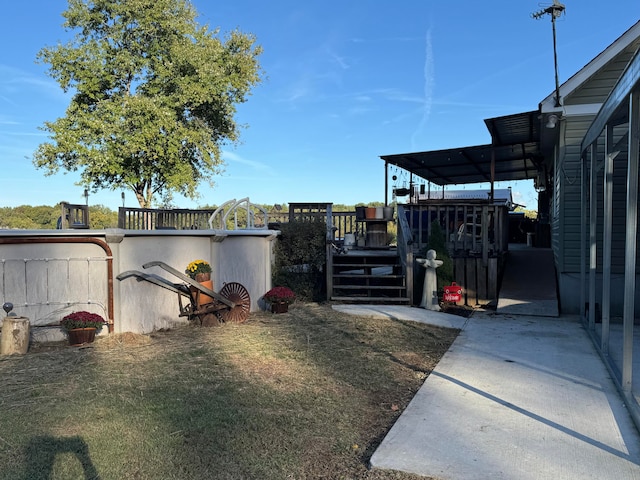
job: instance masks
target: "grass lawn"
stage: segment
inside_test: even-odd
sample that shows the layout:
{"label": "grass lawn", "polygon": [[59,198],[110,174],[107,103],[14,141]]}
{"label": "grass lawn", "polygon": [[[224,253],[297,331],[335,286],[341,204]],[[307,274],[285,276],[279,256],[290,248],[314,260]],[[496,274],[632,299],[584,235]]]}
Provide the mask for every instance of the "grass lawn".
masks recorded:
{"label": "grass lawn", "polygon": [[457,335],[457,331],[410,322],[364,318],[336,312],[326,305],[293,304],[287,314],[253,313],[245,324],[210,328],[187,326],[148,335],[122,334],[101,338],[87,348],[60,346],[34,346],[26,356],[0,356],[0,480],[33,479],[310,479],[416,479],[424,477],[368,469],[368,461],[380,442]]}

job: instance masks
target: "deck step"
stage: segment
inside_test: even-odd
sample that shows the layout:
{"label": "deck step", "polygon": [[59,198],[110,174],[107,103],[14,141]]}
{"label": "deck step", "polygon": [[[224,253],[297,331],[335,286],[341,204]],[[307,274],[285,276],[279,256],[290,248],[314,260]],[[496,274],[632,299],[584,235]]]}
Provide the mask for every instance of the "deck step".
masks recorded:
{"label": "deck step", "polygon": [[377,291],[382,290],[404,290],[407,288],[402,285],[334,285],[334,290],[373,290]]}
{"label": "deck step", "polygon": [[394,250],[387,250],[382,253],[374,251],[368,252],[360,252],[356,255],[351,254],[334,256],[332,264],[332,289],[329,296],[332,301],[338,301],[348,303],[383,303],[410,304],[411,300],[407,295],[406,276],[399,257]]}
{"label": "deck step", "polygon": [[401,274],[376,275],[374,274],[334,274],[332,278],[361,279],[370,279],[374,278],[379,279],[402,279],[406,277]]}
{"label": "deck step", "polygon": [[406,297],[383,297],[379,296],[371,297],[365,297],[343,296],[332,296],[331,299],[333,301],[339,301],[356,303],[372,303],[376,302],[397,303],[410,304],[410,299]]}

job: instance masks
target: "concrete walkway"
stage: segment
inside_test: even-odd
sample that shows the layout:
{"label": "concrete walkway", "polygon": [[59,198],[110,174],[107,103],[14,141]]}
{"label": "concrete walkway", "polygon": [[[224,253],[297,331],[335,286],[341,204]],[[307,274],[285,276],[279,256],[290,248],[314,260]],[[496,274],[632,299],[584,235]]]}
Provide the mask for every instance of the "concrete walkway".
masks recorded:
{"label": "concrete walkway", "polygon": [[640,479],[640,436],[591,341],[577,318],[517,316],[477,312],[469,319],[410,307],[341,305],[333,308],[353,314],[388,317],[462,328],[460,335],[429,377],[371,458],[371,468],[403,471],[441,479],[528,479],[534,480],[554,479]]}
{"label": "concrete walkway", "polygon": [[510,244],[497,306],[497,313],[506,314],[518,314],[559,317],[559,313],[553,253],[551,249],[534,248],[516,244]]}

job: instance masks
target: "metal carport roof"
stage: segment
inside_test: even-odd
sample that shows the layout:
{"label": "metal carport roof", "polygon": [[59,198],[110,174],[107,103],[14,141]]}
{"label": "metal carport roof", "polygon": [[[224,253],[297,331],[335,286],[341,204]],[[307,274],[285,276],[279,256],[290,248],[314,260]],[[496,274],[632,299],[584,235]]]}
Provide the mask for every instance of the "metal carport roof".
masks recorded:
{"label": "metal carport roof", "polygon": [[540,114],[537,110],[513,115],[486,119],[485,122],[495,144],[480,145],[433,151],[388,155],[380,156],[387,164],[394,165],[422,178],[438,185],[467,184],[488,182],[492,181],[492,157],[495,161],[493,181],[523,180],[535,178],[543,160],[540,145]]}

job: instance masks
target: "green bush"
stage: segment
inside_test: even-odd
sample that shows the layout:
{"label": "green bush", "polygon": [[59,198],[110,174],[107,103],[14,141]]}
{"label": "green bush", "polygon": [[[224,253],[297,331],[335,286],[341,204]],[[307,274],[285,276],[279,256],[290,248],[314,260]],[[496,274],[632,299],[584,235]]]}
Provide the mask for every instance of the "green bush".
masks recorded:
{"label": "green bush", "polygon": [[281,224],[280,229],[281,233],[275,244],[275,261],[273,277],[273,285],[290,287],[296,294],[297,298],[303,301],[321,301],[326,299],[324,272],[326,261],[326,224],[323,220],[303,221],[296,220],[291,222]]}

